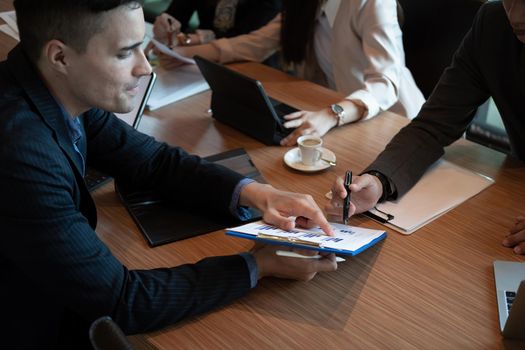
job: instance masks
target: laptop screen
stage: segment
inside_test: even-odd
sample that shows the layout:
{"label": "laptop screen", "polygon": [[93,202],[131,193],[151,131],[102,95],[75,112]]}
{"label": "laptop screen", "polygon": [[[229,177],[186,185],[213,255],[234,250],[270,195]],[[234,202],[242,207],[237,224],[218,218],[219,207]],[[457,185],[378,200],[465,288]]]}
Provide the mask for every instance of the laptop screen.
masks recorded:
{"label": "laptop screen", "polygon": [[150,94],[156,79],[156,75],[153,71],[151,75],[142,77],[139,81],[139,90],[135,97],[134,106],[133,110],[127,113],[114,113],[118,118],[124,121],[132,127],[137,128],[141,118]]}
{"label": "laptop screen", "polygon": [[494,261],[494,272],[496,291],[500,324],[500,328],[504,337],[513,338],[525,338],[525,263],[509,261]]}

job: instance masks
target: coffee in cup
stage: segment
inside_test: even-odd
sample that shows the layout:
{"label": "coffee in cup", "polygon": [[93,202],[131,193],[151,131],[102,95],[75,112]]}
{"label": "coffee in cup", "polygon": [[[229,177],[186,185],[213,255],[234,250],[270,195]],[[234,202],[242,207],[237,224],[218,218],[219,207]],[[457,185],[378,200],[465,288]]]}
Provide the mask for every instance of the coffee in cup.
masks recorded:
{"label": "coffee in cup", "polygon": [[322,155],[321,148],[323,141],[320,137],[312,135],[304,135],[299,137],[297,141],[300,151],[301,161],[304,165],[308,166],[312,166],[316,164],[320,160]]}
{"label": "coffee in cup", "polygon": [[320,146],[322,142],[319,141],[321,140],[313,139],[307,139],[302,142],[302,144],[305,146]]}

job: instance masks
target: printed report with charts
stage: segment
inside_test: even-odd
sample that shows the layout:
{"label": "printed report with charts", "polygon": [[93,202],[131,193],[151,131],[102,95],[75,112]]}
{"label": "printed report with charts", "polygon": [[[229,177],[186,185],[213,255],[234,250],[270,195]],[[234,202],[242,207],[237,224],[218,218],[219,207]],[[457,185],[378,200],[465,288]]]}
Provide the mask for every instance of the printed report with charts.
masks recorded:
{"label": "printed report with charts", "polygon": [[269,225],[262,221],[258,221],[232,228],[226,230],[226,234],[238,237],[259,241],[265,243],[284,245],[291,246],[302,249],[309,249],[345,255],[356,255],[384,239],[387,235],[385,231],[350,226],[337,223],[330,223],[334,232],[334,236],[327,236],[320,228],[306,229],[299,228],[289,231],[282,230],[274,226]]}

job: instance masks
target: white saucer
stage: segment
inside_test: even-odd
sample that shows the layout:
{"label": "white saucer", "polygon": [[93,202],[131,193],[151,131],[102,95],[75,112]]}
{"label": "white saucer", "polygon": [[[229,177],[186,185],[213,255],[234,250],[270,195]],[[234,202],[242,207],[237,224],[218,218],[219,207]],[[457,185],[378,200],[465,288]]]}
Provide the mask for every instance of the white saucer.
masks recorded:
{"label": "white saucer", "polygon": [[[307,172],[314,172],[326,169],[332,165],[320,159],[316,164],[312,165],[304,165],[301,161],[299,148],[295,147],[284,154],[284,162],[290,167],[296,170]],[[336,158],[335,154],[331,151],[325,148],[321,147],[322,157],[323,158],[329,161],[336,162]]]}

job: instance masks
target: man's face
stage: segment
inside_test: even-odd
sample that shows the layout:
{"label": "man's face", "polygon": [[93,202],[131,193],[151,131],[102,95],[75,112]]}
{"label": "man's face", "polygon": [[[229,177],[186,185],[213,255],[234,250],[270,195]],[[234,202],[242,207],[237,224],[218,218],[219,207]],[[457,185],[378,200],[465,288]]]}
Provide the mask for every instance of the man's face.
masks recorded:
{"label": "man's face", "polygon": [[523,43],[525,43],[525,0],[503,0],[503,5],[505,9],[507,16],[512,27],[514,32],[519,40]]}
{"label": "man's face", "polygon": [[134,98],[138,91],[138,84],[141,77],[151,73],[151,68],[144,55],[140,46],[144,38],[145,28],[142,8],[131,8],[127,6],[122,6],[109,11],[105,14],[103,30],[91,37],[84,52],[78,53],[72,49],[68,50],[68,62],[67,86],[72,94],[74,105],[81,110],[86,110],[95,107],[108,111],[122,113],[131,111],[135,103]]}

